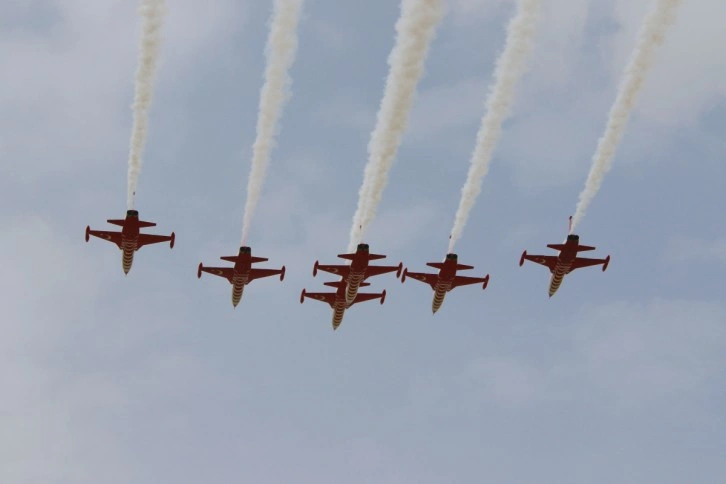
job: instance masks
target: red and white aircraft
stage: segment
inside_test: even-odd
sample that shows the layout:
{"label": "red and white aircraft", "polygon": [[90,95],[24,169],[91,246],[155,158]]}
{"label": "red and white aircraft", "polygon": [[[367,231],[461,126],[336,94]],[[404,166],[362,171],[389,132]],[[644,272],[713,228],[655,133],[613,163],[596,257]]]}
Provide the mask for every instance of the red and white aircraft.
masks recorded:
{"label": "red and white aircraft", "polygon": [[[332,325],[334,331],[338,328],[342,321],[346,309],[354,304],[366,301],[380,298],[380,304],[384,303],[386,295],[385,289],[380,293],[357,293],[352,303],[348,304],[346,298],[346,284],[342,278],[339,282],[325,282],[324,285],[337,288],[337,292],[325,293],[309,293],[303,288],[299,301],[303,304],[305,297],[324,302],[330,305],[333,310]],[[363,282],[358,285],[361,287],[369,286],[369,283]]]}
{"label": "red and white aircraft", "polygon": [[257,257],[251,256],[251,248],[246,246],[241,246],[237,256],[223,256],[219,259],[234,262],[234,267],[206,267],[200,262],[198,269],[198,278],[201,278],[203,272],[226,278],[232,285],[232,303],[235,308],[237,306],[243,294],[244,286],[256,279],[267,277],[280,274],[280,281],[284,280],[285,272],[285,265],[280,269],[264,269],[252,268],[253,263],[269,261],[267,258]]}
{"label": "red and white aircraft", "polygon": [[354,254],[339,254],[338,257],[351,261],[350,265],[322,265],[316,260],[313,271],[314,278],[319,270],[341,276],[347,287],[345,298],[348,306],[352,305],[359,288],[364,280],[370,277],[392,272],[396,272],[396,278],[400,277],[403,266],[400,262],[398,266],[373,266],[369,265],[370,261],[386,258],[386,255],[370,254],[368,244],[361,243]]}
{"label": "red and white aircraft", "polygon": [[122,230],[119,232],[91,230],[89,225],[86,229],[85,238],[87,243],[91,235],[114,243],[122,250],[122,265],[124,273],[128,274],[133,262],[134,252],[146,245],[170,241],[170,248],[174,248],[175,235],[173,231],[170,236],[146,234],[139,233],[141,228],[156,226],[156,223],[141,221],[137,210],[127,210],[126,219],[115,219],[107,220],[108,223],[121,226]]}
{"label": "red and white aircraft", "polygon": [[[519,265],[522,266],[525,260],[531,261],[546,266],[552,274],[549,289],[549,297],[553,296],[560,286],[564,277],[575,269],[602,264],[602,272],[607,269],[610,259],[609,255],[604,259],[594,259],[577,257],[578,252],[595,250],[595,247],[582,245],[579,244],[579,236],[574,234],[569,234],[563,244],[548,244],[547,247],[560,251],[559,256],[547,255],[528,255],[525,249],[520,259]],[[571,229],[572,218],[570,216],[570,227]]]}
{"label": "red and white aircraft", "polygon": [[457,271],[464,270],[473,269],[473,266],[458,264],[458,255],[451,253],[446,255],[445,261],[442,263],[431,262],[426,265],[440,270],[438,274],[420,273],[409,272],[405,269],[401,279],[401,283],[405,281],[407,277],[418,280],[430,285],[434,291],[434,295],[432,305],[432,312],[436,313],[443,303],[446,293],[459,286],[482,283],[482,290],[487,288],[489,280],[489,274],[482,278],[462,276],[457,276]]}

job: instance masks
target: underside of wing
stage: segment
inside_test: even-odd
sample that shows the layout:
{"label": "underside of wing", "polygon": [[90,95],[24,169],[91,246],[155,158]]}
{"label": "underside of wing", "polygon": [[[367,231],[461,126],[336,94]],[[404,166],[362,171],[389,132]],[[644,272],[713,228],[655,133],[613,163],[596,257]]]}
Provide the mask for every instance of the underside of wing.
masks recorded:
{"label": "underside of wing", "polygon": [[597,265],[603,264],[607,263],[605,259],[578,258],[576,258],[570,268],[568,273],[576,269]]}
{"label": "underside of wing", "polygon": [[332,307],[334,303],[335,297],[335,293],[309,293],[305,292],[305,297],[324,302],[328,304]]}
{"label": "underside of wing", "polygon": [[429,285],[434,289],[438,280],[438,274],[419,273],[411,272],[406,272],[404,277],[409,277],[416,280],[423,282]]}
{"label": "underside of wing", "polygon": [[380,275],[384,274],[398,271],[401,266],[368,266],[365,273],[366,278]]}
{"label": "underside of wing", "polygon": [[556,256],[536,255],[525,255],[524,258],[525,259],[538,264],[542,265],[546,267],[552,272],[555,268],[557,264],[558,259]]}
{"label": "underside of wing", "polygon": [[148,245],[157,243],[166,242],[171,240],[171,236],[158,235],[146,234],[140,234],[138,237],[137,247],[140,248],[145,245]]}
{"label": "underside of wing", "polygon": [[488,278],[484,277],[484,278],[473,277],[461,276],[455,276],[452,285],[452,289],[459,286],[469,285],[473,284],[484,283],[488,281]]}
{"label": "underside of wing", "polygon": [[231,284],[232,282],[234,272],[233,268],[215,267],[201,267],[201,271],[217,276],[222,277],[228,279]]}
{"label": "underside of wing", "polygon": [[380,298],[382,297],[382,293],[358,293],[353,303],[354,304]]}
{"label": "underside of wing", "polygon": [[89,229],[88,234],[116,244],[121,250],[122,247],[122,236],[120,232],[90,230]]}
{"label": "underside of wing", "polygon": [[317,270],[333,274],[338,275],[344,278],[348,275],[351,266],[345,265],[317,265]]}
{"label": "underside of wing", "polygon": [[278,275],[283,271],[280,269],[256,269],[254,268],[249,271],[249,281],[261,278],[269,277],[270,276]]}

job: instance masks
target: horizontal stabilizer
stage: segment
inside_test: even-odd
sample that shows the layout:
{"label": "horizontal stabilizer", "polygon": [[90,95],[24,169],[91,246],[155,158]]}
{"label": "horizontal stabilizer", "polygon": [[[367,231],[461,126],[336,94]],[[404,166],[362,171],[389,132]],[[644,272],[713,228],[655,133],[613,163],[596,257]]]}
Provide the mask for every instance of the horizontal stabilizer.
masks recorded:
{"label": "horizontal stabilizer", "polygon": [[156,223],[144,221],[140,221],[139,220],[138,225],[140,228],[149,227],[153,227],[157,225]]}
{"label": "horizontal stabilizer", "polygon": [[328,282],[325,282],[324,285],[337,288],[341,287],[342,284],[343,288],[345,286],[345,282],[343,281],[332,281]]}
{"label": "horizontal stabilizer", "polygon": [[269,260],[268,258],[258,257],[251,257],[251,263],[264,262]]}
{"label": "horizontal stabilizer", "polygon": [[474,269],[474,266],[467,265],[461,264],[457,264],[456,269],[459,270],[465,270]]}
{"label": "horizontal stabilizer", "polygon": [[547,248],[548,247],[552,249],[560,251],[564,250],[565,246],[564,244],[547,244]]}
{"label": "horizontal stabilizer", "polygon": [[577,250],[580,251],[589,251],[594,250],[597,248],[595,247],[583,245],[579,245]]}
{"label": "horizontal stabilizer", "polygon": [[444,263],[440,262],[430,262],[425,265],[438,269],[443,269],[444,265]]}
{"label": "horizontal stabilizer", "polygon": [[223,256],[219,258],[222,260],[232,262],[236,262],[238,258],[238,256],[234,255],[236,256]]}
{"label": "horizontal stabilizer", "polygon": [[123,219],[110,219],[106,221],[108,222],[107,223],[123,227],[125,224],[125,220]]}
{"label": "horizontal stabilizer", "polygon": [[375,254],[369,254],[368,259],[370,260],[374,260],[383,259],[387,257],[385,255]]}
{"label": "horizontal stabilizer", "polygon": [[363,287],[370,286],[371,284],[367,282],[361,282],[359,285],[359,287]]}
{"label": "horizontal stabilizer", "polygon": [[348,260],[353,260],[355,256],[355,254],[339,254],[337,257]]}

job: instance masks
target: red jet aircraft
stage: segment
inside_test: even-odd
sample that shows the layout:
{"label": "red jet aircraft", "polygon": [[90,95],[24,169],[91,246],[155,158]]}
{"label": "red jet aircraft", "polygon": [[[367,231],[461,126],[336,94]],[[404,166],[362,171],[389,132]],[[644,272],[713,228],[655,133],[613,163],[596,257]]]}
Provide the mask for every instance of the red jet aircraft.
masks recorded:
{"label": "red jet aircraft", "polygon": [[[562,244],[548,244],[547,247],[560,251],[559,256],[545,255],[528,255],[525,249],[518,265],[523,266],[525,259],[548,267],[552,274],[549,289],[549,297],[553,296],[560,286],[565,275],[576,269],[591,266],[602,264],[602,272],[607,269],[610,259],[609,255],[604,259],[594,259],[577,257],[578,252],[585,251],[595,250],[595,247],[582,245],[579,244],[579,236],[574,234],[568,234],[566,241]],[[572,217],[570,217],[570,228],[572,221]]]}
{"label": "red jet aircraft", "polygon": [[489,280],[489,274],[482,278],[462,276],[457,276],[457,271],[464,270],[473,269],[473,266],[458,264],[458,255],[451,253],[446,255],[445,261],[442,263],[431,262],[426,265],[440,270],[438,274],[419,273],[409,272],[405,268],[400,282],[404,282],[407,276],[430,285],[434,291],[434,295],[432,305],[432,312],[436,313],[443,303],[446,293],[459,286],[482,283],[482,290],[487,287]]}
{"label": "red jet aircraft", "polygon": [[267,277],[280,274],[280,281],[284,280],[285,272],[285,265],[280,269],[262,269],[252,268],[253,263],[269,261],[267,258],[257,257],[251,256],[251,248],[246,246],[241,246],[237,256],[223,256],[219,259],[229,261],[235,263],[233,267],[204,267],[201,261],[198,267],[198,278],[201,278],[203,272],[226,278],[232,285],[232,303],[235,308],[237,306],[243,294],[244,286],[256,279]]}
{"label": "red jet aircraft", "polygon": [[122,265],[124,273],[127,275],[132,265],[134,252],[146,245],[169,241],[170,243],[170,248],[174,248],[175,235],[173,231],[170,236],[146,234],[140,234],[140,228],[156,226],[156,223],[148,222],[139,220],[138,210],[127,210],[126,219],[115,219],[107,220],[108,223],[121,226],[122,230],[119,232],[91,230],[89,225],[86,229],[85,238],[87,243],[91,235],[114,243],[122,250]]}
{"label": "red jet aircraft", "polygon": [[349,265],[322,265],[316,260],[313,271],[314,278],[319,270],[341,276],[347,287],[345,299],[348,306],[352,305],[361,284],[364,280],[370,277],[392,272],[396,272],[396,278],[400,277],[403,267],[401,262],[398,266],[373,266],[369,265],[370,260],[384,259],[386,255],[370,254],[369,249],[369,245],[361,243],[357,247],[357,251],[353,254],[339,254],[338,257],[352,261]]}
{"label": "red jet aircraft", "polygon": [[[337,288],[337,291],[333,293],[307,293],[305,289],[302,290],[300,301],[303,304],[305,297],[328,303],[333,309],[333,313],[332,322],[333,330],[337,329],[341,323],[346,309],[354,304],[366,301],[380,298],[380,304],[384,303],[386,295],[385,289],[380,293],[357,293],[353,302],[349,305],[346,300],[346,283],[342,278],[339,282],[325,282],[324,285]],[[369,286],[370,284],[362,281],[359,285],[361,287]]]}

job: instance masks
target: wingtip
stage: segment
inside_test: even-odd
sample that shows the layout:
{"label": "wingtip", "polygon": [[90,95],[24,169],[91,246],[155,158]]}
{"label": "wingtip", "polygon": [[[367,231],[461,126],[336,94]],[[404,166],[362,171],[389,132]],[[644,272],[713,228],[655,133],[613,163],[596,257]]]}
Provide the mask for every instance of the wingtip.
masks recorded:
{"label": "wingtip", "polygon": [[87,226],[85,232],[85,241],[88,242],[90,238],[90,226]]}

